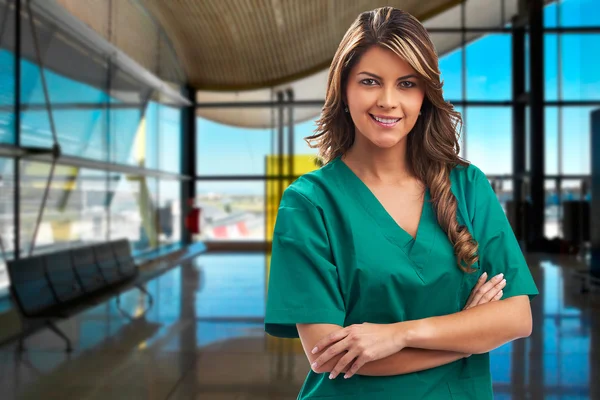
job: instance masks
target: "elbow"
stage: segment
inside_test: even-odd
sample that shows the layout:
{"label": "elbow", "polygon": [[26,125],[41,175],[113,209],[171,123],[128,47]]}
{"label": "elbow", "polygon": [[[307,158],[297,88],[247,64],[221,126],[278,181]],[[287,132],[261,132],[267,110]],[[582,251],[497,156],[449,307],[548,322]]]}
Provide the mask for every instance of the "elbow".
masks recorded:
{"label": "elbow", "polygon": [[522,295],[503,301],[512,302],[511,305],[516,311],[512,320],[515,321],[514,331],[513,335],[514,339],[527,338],[532,334],[533,325],[531,308],[528,296]]}
{"label": "elbow", "polygon": [[520,323],[519,324],[518,338],[525,338],[529,337],[532,333],[533,325],[532,314],[531,309],[528,302],[524,309],[521,319],[519,318]]}
{"label": "elbow", "polygon": [[531,314],[529,317],[524,319],[524,321],[520,324],[520,328],[518,336],[518,338],[526,338],[530,336],[532,334],[533,324]]}

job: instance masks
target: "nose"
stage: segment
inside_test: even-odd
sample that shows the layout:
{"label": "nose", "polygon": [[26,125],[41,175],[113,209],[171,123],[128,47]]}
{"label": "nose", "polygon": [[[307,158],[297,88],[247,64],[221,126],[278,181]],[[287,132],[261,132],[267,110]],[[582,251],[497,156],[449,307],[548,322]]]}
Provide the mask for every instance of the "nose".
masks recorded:
{"label": "nose", "polygon": [[383,88],[380,92],[380,96],[378,97],[377,104],[378,108],[383,109],[397,109],[399,101],[399,95],[396,89],[387,87],[388,88]]}

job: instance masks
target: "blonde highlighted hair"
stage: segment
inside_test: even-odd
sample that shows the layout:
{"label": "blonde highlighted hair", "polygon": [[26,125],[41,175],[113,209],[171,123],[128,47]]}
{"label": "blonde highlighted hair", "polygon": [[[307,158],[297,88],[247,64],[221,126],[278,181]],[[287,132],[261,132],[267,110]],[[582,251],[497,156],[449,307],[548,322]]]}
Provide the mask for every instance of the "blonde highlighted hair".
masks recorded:
{"label": "blonde highlighted hair", "polygon": [[457,209],[457,200],[451,191],[450,172],[456,165],[469,166],[468,162],[459,157],[460,148],[459,141],[462,119],[451,103],[444,101],[437,54],[428,33],[418,20],[408,13],[391,7],[382,7],[359,15],[344,36],[334,56],[329,72],[325,103],[314,135],[305,138],[311,148],[318,148],[322,164],[326,164],[349,150],[355,140],[355,128],[349,113],[344,112],[344,99],[349,73],[364,53],[374,45],[390,50],[404,60],[417,72],[425,86],[425,96],[421,110],[422,114],[407,137],[407,156],[410,172],[420,180],[430,189],[431,199],[439,224],[453,245],[458,267],[465,272],[473,272],[472,265],[478,261],[478,245],[466,227],[459,224],[456,217]]}

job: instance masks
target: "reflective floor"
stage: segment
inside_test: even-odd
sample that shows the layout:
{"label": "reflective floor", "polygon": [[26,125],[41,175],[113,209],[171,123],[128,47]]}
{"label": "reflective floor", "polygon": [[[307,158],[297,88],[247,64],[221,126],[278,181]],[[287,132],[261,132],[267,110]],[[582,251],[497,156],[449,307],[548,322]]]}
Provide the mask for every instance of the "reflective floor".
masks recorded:
{"label": "reflective floor", "polygon": [[[19,358],[13,344],[0,348],[0,399],[156,399],[295,399],[309,367],[298,341],[279,340],[265,336],[263,329],[265,290],[265,254],[206,254],[151,281],[147,286],[154,296],[154,305],[148,309],[144,296],[135,289],[121,296],[121,311],[113,299],[59,325],[72,340],[76,350],[68,355],[63,351],[64,342],[45,330],[29,338],[26,343],[28,350]],[[592,293],[580,295],[568,272],[579,264],[572,258],[545,257],[541,259],[529,256],[528,260],[541,293],[533,302],[534,332],[530,338],[507,344],[492,352],[492,369],[496,399],[600,399],[600,295]]]}

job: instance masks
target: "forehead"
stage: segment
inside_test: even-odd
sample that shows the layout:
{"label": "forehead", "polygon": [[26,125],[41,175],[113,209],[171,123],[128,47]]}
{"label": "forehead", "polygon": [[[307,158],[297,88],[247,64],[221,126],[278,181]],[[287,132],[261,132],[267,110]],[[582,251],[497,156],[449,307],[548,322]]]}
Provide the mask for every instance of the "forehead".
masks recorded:
{"label": "forehead", "polygon": [[410,66],[411,65],[391,50],[378,46],[373,46],[364,53],[353,69],[353,74],[356,74],[365,71],[373,73],[382,77],[390,77],[393,79],[397,79],[398,77],[410,74],[414,74],[417,72]]}

